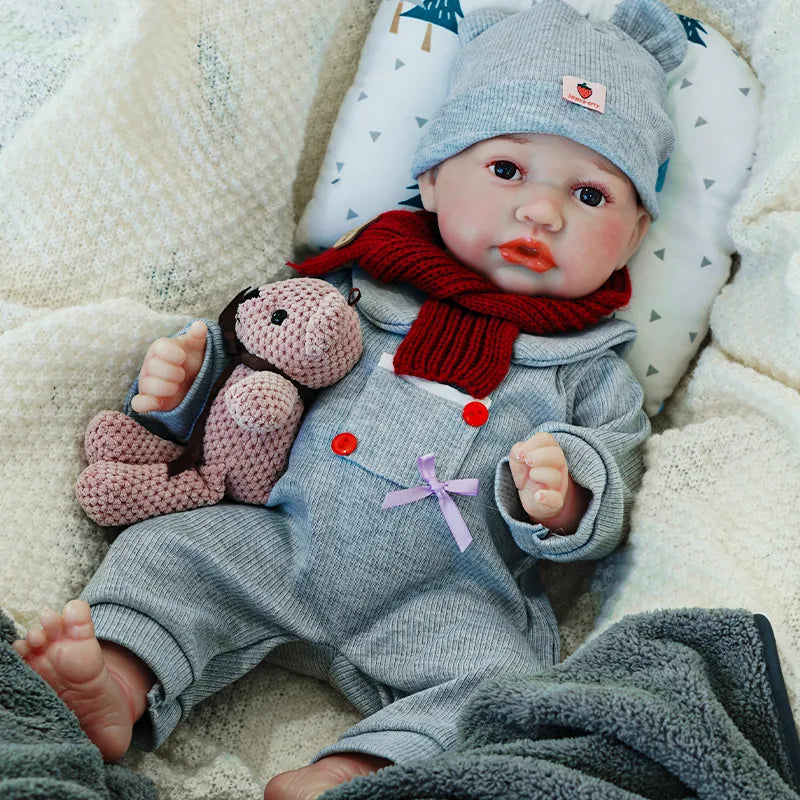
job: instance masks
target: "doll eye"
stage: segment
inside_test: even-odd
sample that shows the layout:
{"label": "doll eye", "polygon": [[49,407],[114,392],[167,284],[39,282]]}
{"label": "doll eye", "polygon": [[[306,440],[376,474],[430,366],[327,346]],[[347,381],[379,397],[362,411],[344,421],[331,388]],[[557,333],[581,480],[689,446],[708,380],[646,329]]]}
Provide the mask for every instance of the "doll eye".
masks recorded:
{"label": "doll eye", "polygon": [[575,190],[575,194],[582,203],[592,207],[597,207],[602,205],[607,200],[604,194],[600,189],[590,186],[584,186]]}
{"label": "doll eye", "polygon": [[518,177],[522,177],[520,171],[513,162],[505,160],[499,160],[489,165],[494,175],[504,180],[513,180]]}
{"label": "doll eye", "polygon": [[284,309],[280,309],[273,312],[271,316],[271,323],[275,325],[281,325],[288,316],[288,312]]}

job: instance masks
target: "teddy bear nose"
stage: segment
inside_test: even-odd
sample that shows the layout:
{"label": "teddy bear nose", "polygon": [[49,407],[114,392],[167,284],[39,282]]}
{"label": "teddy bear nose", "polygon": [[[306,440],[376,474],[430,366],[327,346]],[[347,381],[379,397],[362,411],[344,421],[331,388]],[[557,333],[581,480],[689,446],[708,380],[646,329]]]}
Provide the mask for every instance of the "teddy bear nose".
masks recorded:
{"label": "teddy bear nose", "polygon": [[280,309],[273,312],[271,316],[271,323],[277,325],[281,325],[284,320],[288,317],[288,313],[285,309]]}

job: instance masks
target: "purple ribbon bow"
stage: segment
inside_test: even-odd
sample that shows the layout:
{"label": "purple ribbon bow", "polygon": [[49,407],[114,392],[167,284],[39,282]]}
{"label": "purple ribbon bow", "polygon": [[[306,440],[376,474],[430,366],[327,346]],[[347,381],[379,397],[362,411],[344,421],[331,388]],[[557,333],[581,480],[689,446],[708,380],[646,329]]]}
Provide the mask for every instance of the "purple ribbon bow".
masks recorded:
{"label": "purple ribbon bow", "polygon": [[417,462],[419,473],[427,485],[389,492],[384,499],[382,510],[418,501],[433,494],[437,497],[441,510],[461,552],[467,548],[473,539],[462,516],[448,492],[472,496],[477,496],[479,481],[475,478],[450,480],[443,482],[436,478],[434,464],[434,453],[418,457]]}

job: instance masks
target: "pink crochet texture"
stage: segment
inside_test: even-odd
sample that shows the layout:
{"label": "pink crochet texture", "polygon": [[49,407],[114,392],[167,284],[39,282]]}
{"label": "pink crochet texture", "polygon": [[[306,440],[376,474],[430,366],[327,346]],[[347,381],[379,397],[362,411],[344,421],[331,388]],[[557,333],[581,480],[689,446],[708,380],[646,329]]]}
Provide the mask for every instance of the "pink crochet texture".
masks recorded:
{"label": "pink crochet texture", "polygon": [[[213,400],[204,431],[201,465],[170,477],[167,464],[183,452],[181,446],[158,437],[121,412],[104,411],[92,418],[84,438],[88,465],[78,478],[76,496],[89,517],[102,526],[122,526],[158,515],[215,504],[225,497],[251,504],[263,504],[284,468],[303,412],[303,403],[293,382],[272,371],[257,371],[239,363]],[[334,384],[350,371],[362,354],[362,340],[356,312],[336,289],[321,279],[297,278],[261,286],[256,297],[243,301],[236,314],[236,336],[250,354],[269,361],[291,379],[313,390]]]}

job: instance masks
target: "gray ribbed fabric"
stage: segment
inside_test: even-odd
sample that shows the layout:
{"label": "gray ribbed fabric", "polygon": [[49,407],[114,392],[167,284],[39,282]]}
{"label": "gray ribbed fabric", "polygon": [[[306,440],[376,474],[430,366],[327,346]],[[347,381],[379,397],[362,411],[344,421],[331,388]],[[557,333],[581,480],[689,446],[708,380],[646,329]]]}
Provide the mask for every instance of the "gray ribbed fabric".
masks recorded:
{"label": "gray ribbed fabric", "polygon": [[[269,508],[229,504],[154,519],[129,527],[115,541],[83,596],[92,606],[97,635],[127,647],[148,663],[159,681],[149,695],[149,714],[136,726],[135,741],[139,747],[156,747],[199,701],[243,675],[271,653],[284,665],[330,680],[366,717],[323,753],[362,751],[403,763],[436,755],[454,745],[457,717],[469,693],[488,675],[537,673],[558,660],[559,636],[553,612],[539,585],[535,565],[539,557],[562,561],[602,557],[620,542],[623,517],[640,474],[639,446],[650,430],[641,408],[642,391],[620,354],[630,345],[634,331],[629,323],[611,318],[584,332],[548,337],[522,335],[517,338],[508,375],[493,394],[488,421],[478,429],[464,423],[461,405],[436,395],[378,365],[382,353],[394,353],[419,310],[419,302],[396,287],[378,284],[356,270],[365,354],[350,374],[315,399],[293,446],[288,470],[272,490]],[[550,430],[566,453],[574,478],[594,496],[576,534],[563,538],[526,519],[505,458],[511,444],[540,430]],[[386,492],[421,484],[416,458],[433,451],[440,480],[474,477],[480,481],[478,497],[453,496],[474,538],[461,554],[433,496],[393,509],[381,510]],[[217,328],[212,325],[204,366],[191,396],[181,408],[159,416],[170,430],[187,431],[223,358]],[[354,434],[359,444],[349,456],[337,456],[330,447],[333,437],[344,430]],[[344,295],[350,288],[350,272],[340,275]]]}
{"label": "gray ribbed fabric", "polygon": [[[688,40],[678,17],[658,0],[622,0],[609,21],[593,24],[562,0],[544,0],[525,11],[509,15],[494,9],[482,9],[466,16],[459,25],[459,36],[463,45],[452,67],[448,95],[436,115],[427,123],[415,154],[412,172],[414,177],[476,143],[500,135],[518,133],[548,133],[567,137],[605,156],[629,176],[648,212],[654,219],[659,215],[655,189],[658,169],[674,148],[674,129],[663,107],[666,93],[666,74],[683,60]],[[564,100],[562,96],[564,75],[606,86],[607,95],[604,114]]]}

